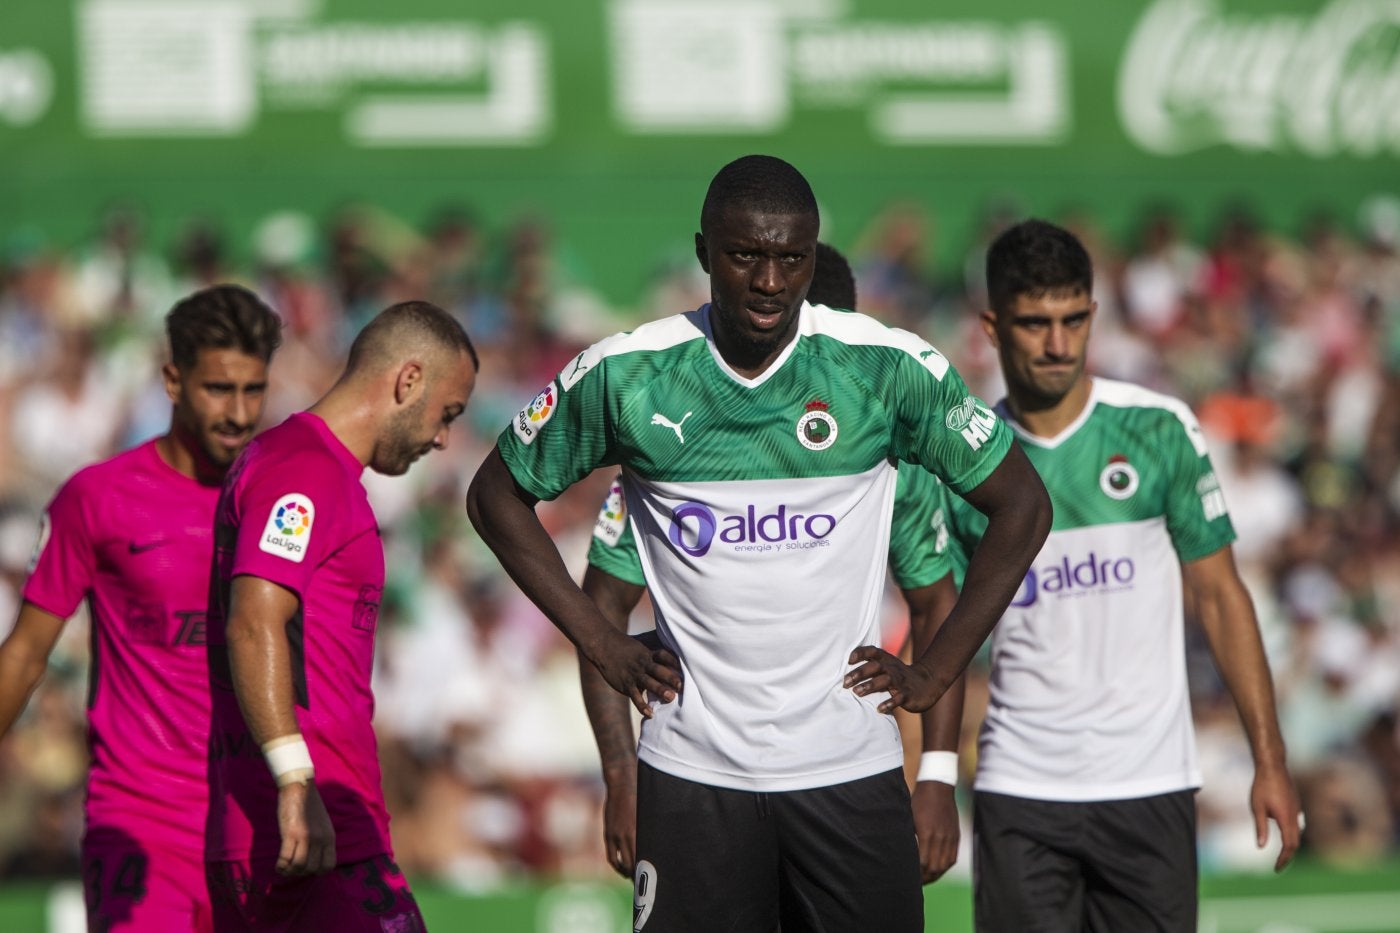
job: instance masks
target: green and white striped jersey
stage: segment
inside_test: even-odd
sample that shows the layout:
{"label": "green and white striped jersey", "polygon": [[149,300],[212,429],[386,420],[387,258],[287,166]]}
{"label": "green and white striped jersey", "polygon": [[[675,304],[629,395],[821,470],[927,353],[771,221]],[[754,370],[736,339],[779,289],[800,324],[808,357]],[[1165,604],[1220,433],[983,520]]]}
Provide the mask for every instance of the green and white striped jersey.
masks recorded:
{"label": "green and white striped jersey", "polygon": [[946,360],[921,338],[854,313],[803,304],[797,337],[762,375],[750,380],[735,373],[714,350],[707,306],[605,340],[582,352],[502,433],[498,448],[519,485],[542,499],[550,499],[598,466],[621,465],[626,506],[662,641],[682,659],[686,690],[643,724],[638,755],[654,767],[680,777],[731,788],[781,791],[831,785],[901,767],[902,755],[894,720],[877,712],[879,697],[858,697],[841,685],[851,649],[878,641],[878,619],[889,540],[897,460],[922,464],[960,492],[975,487],[999,464],[1010,444],[1010,431],[968,389]]}
{"label": "green and white striped jersey", "polygon": [[[1055,513],[1051,533],[993,635],[990,703],[980,736],[976,789],[1036,799],[1078,801],[1137,798],[1200,786],[1185,669],[1181,563],[1206,556],[1233,542],[1234,533],[1198,422],[1185,403],[1138,386],[1095,377],[1084,413],[1055,438],[1027,434],[997,405],[1050,492]],[[963,566],[986,526],[986,518],[955,496],[944,497],[954,563]]]}
{"label": "green and white striped jersey", "polygon": [[[905,590],[928,586],[952,571],[948,530],[942,511],[942,485],[937,477],[920,466],[901,461],[898,466],[889,549],[889,568],[896,585]],[[646,585],[631,525],[627,518],[626,502],[620,473],[612,484],[596,519],[588,555],[589,564],[620,579],[639,586]]]}

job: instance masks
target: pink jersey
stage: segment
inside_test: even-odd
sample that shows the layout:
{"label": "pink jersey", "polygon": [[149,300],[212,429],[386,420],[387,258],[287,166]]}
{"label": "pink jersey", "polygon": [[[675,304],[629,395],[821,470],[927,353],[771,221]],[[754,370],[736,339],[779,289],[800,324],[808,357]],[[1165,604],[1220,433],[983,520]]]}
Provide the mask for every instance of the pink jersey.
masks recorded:
{"label": "pink jersey", "polygon": [[165,464],[152,441],[76,473],[60,490],[48,508],[35,565],[22,593],[25,600],[58,617],[67,618],[87,599],[93,628],[88,714],[91,765],[86,805],[87,829],[118,830],[167,850],[178,849],[198,855],[204,845],[202,824],[190,817],[207,808],[207,738],[209,733],[210,697],[205,631],[213,548],[213,520],[219,489],[202,485]]}
{"label": "pink jersey", "polygon": [[338,863],[355,862],[390,851],[388,817],[382,794],[376,740],[371,724],[374,708],[371,683],[377,617],[384,578],[384,559],[377,523],[360,480],[363,467],[317,416],[301,412],[255,439],[234,466],[224,484],[217,511],[219,595],[210,608],[210,640],[223,667],[215,676],[214,729],[210,744],[213,780],[207,858],[214,861],[275,856],[279,849],[275,782],[241,715],[227,675],[224,614],[230,582],[237,575],[253,575],[276,583],[298,594],[301,609],[288,625],[296,715],[316,769],[316,785],[335,829]]}

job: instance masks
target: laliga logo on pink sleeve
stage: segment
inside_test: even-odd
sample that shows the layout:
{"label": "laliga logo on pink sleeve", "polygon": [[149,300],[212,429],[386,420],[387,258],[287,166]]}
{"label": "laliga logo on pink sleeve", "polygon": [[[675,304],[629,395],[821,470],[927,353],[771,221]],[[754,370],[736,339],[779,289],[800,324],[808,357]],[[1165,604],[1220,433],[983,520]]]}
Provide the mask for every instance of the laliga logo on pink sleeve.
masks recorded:
{"label": "laliga logo on pink sleeve", "polygon": [[305,559],[314,520],[315,506],[307,496],[299,493],[293,493],[279,499],[271,510],[259,544],[261,551],[298,563]]}

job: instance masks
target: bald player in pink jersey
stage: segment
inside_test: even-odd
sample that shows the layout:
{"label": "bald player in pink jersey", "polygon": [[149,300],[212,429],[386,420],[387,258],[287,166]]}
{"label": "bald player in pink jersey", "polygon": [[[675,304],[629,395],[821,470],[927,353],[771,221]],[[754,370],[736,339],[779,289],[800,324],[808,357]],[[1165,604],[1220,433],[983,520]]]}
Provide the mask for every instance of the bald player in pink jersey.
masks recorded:
{"label": "bald player in pink jersey", "polygon": [[[383,310],[354,340],[344,374],[322,400],[256,439],[228,476],[217,508],[217,562],[220,592],[211,607],[210,638],[215,678],[208,872],[218,930],[410,933],[423,929],[422,917],[392,855],[374,734],[371,673],[385,562],[376,520],[360,480],[366,466],[383,475],[402,475],[418,457],[445,446],[450,423],[463,412],[474,386],[477,358],[466,333],[448,313],[426,302],[406,302]],[[230,690],[220,689],[219,658],[227,660]]]}
{"label": "bald player in pink jersey", "polygon": [[165,319],[172,358],[162,372],[173,409],[169,433],[75,474],[58,492],[46,512],[16,626],[0,648],[0,736],[9,729],[41,677],[65,621],[84,600],[90,609],[93,647],[88,708],[90,763],[81,859],[90,930],[168,933],[213,929],[204,873],[203,815],[208,806],[207,749],[210,709],[206,630],[215,507],[224,473],[248,442],[264,405],[268,362],[280,339],[280,320],[256,295],[238,286],[220,285],[197,292],[176,304]]}

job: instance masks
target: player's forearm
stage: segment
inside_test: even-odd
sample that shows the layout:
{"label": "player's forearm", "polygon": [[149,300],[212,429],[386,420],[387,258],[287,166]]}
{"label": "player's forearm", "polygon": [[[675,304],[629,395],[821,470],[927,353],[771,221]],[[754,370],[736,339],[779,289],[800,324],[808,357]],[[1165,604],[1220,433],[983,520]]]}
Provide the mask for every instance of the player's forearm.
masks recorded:
{"label": "player's forearm", "polygon": [[[922,751],[950,751],[956,753],[959,745],[965,693],[965,675],[960,675],[933,706],[921,714]],[[946,594],[939,590],[925,607],[911,607],[910,626],[913,657],[923,657],[957,598],[957,593],[950,580],[946,583]]]}
{"label": "player's forearm", "polygon": [[0,645],[0,737],[6,735],[21,711],[25,708],[47,667],[47,657],[35,657],[25,646],[17,644],[12,637]]}
{"label": "player's forearm", "polygon": [[629,700],[609,686],[593,664],[580,653],[579,658],[581,686],[586,710],[597,745],[604,777],[610,787],[618,780],[625,780],[636,772],[636,742],[632,724]]}
{"label": "player's forearm", "polygon": [[504,569],[525,595],[590,659],[598,658],[599,648],[613,633],[609,624],[593,603],[572,580],[554,543],[540,522],[531,502],[525,500],[497,451],[493,450],[474,478],[467,495],[467,511],[477,533],[494,553]]}
{"label": "player's forearm", "polygon": [[22,607],[13,629],[0,645],[0,737],[5,736],[28,702],[47,669],[47,662],[65,621],[27,602]]}
{"label": "player's forearm", "polygon": [[285,621],[264,620],[235,614],[229,621],[227,632],[228,651],[233,686],[246,723],[255,741],[261,746],[272,740],[297,733],[301,730],[296,719],[291,672],[290,650],[285,631]]}
{"label": "player's forearm", "polygon": [[[636,747],[629,702],[626,697],[611,688],[595,666],[579,651],[580,681],[585,706],[598,748],[604,777],[610,791],[617,787],[619,780],[630,786],[635,783]],[[640,600],[644,587],[629,583],[590,564],[585,571],[581,589],[616,632],[626,634],[630,615]]]}
{"label": "player's forearm", "polygon": [[1269,768],[1284,769],[1286,754],[1278,723],[1272,679],[1251,601],[1241,583],[1238,587],[1226,587],[1216,593],[1202,594],[1197,601],[1201,624],[1223,680],[1235,703],[1248,739],[1257,769]]}
{"label": "player's forearm", "polygon": [[957,604],[942,625],[926,650],[916,657],[916,661],[945,678],[948,687],[957,679],[996,625],[1024,579],[1024,575],[1048,534],[1051,518],[1051,508],[1042,484],[1032,471],[1031,478],[1034,484],[993,511],[988,511],[989,524],[979,544],[971,556]]}

